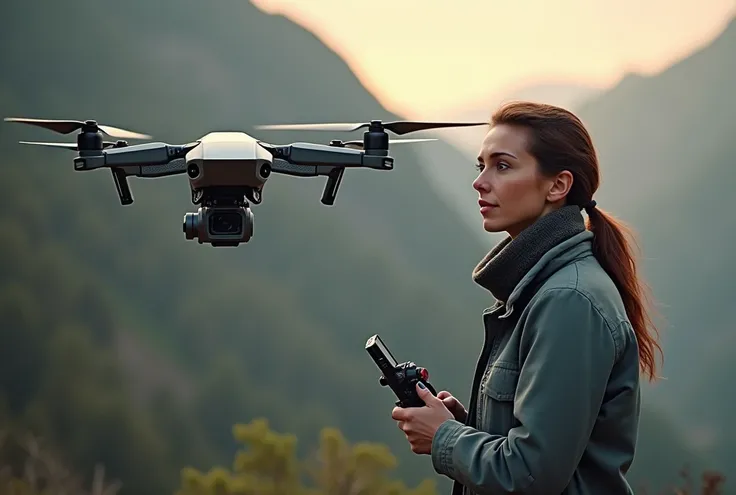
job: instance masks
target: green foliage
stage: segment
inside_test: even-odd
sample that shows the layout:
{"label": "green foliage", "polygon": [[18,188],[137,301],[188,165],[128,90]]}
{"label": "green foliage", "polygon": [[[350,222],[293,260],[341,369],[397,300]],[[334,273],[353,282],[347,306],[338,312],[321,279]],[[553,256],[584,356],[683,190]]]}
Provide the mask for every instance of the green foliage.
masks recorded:
{"label": "green foliage", "polygon": [[[304,459],[298,459],[296,447],[297,440],[294,434],[280,434],[270,429],[267,420],[260,418],[245,424],[234,425],[233,436],[242,448],[236,453],[232,470],[221,467],[214,467],[205,472],[189,467],[180,470],[180,487],[173,491],[174,495],[437,495],[435,481],[428,479],[411,488],[401,481],[390,477],[389,472],[397,467],[397,461],[388,447],[380,443],[364,442],[349,444],[340,431],[334,428],[322,429],[319,448]],[[53,449],[28,432],[5,423],[0,430],[0,492],[4,495],[117,495],[123,485],[120,480],[107,480],[103,464],[96,463],[91,480],[87,482]],[[720,472],[702,471],[699,487],[694,485],[689,468],[680,471],[683,484],[655,492],[661,495],[721,495],[725,486],[725,478]],[[649,489],[639,489],[637,493],[650,494]]]}
{"label": "green foliage", "polygon": [[297,438],[290,434],[280,434],[271,430],[266,419],[257,419],[248,424],[239,424],[234,427],[234,437],[247,448],[238,452],[231,471],[221,467],[214,468],[205,473],[192,468],[184,469],[182,473],[182,485],[175,495],[340,495],[349,493],[359,495],[436,495],[434,480],[425,480],[414,488],[409,488],[401,481],[391,479],[387,473],[397,467],[397,460],[386,445],[364,442],[350,445],[338,429],[323,428],[318,450],[306,460],[298,460],[296,448]]}

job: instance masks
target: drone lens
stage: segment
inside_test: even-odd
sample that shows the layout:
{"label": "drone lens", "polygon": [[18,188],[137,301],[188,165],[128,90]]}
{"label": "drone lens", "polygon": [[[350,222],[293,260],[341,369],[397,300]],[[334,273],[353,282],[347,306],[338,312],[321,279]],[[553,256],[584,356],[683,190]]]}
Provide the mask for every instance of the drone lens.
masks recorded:
{"label": "drone lens", "polygon": [[199,168],[197,164],[190,164],[187,168],[187,173],[189,177],[193,179],[197,177],[198,176],[200,172]]}
{"label": "drone lens", "polygon": [[192,213],[186,213],[184,217],[183,226],[183,230],[185,234],[186,239],[191,240],[198,237],[198,229],[199,223],[198,218],[198,214]]}
{"label": "drone lens", "polygon": [[243,217],[237,212],[215,212],[210,216],[209,223],[209,227],[210,235],[241,235],[243,230]]}

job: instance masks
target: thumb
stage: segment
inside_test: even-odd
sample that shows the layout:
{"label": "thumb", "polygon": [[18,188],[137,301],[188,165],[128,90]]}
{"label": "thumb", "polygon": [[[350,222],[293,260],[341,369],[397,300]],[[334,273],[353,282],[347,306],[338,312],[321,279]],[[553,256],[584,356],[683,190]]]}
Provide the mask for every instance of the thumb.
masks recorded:
{"label": "thumb", "polygon": [[449,397],[444,397],[443,396],[442,401],[448,409],[452,411],[460,406],[459,402],[456,398],[452,396],[447,396]]}
{"label": "thumb", "polygon": [[416,389],[419,396],[425,403],[428,406],[432,407],[442,403],[442,401],[433,395],[429,389],[420,381],[416,385]]}

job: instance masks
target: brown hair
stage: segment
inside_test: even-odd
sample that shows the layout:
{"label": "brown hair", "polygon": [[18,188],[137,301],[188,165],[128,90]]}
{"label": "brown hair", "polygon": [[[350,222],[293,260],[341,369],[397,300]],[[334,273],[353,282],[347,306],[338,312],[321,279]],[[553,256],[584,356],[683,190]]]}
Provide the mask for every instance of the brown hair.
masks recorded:
{"label": "brown hair", "polygon": [[[529,152],[537,159],[542,173],[548,176],[552,176],[564,170],[570,171],[574,177],[572,186],[567,196],[567,204],[583,206],[590,202],[599,185],[600,177],[598,158],[591,137],[579,118],[565,109],[546,104],[527,102],[511,102],[500,107],[491,117],[491,126],[501,124],[520,126],[530,131]],[[655,351],[663,352],[657,341],[658,332],[646,307],[648,288],[640,280],[637,274],[636,265],[627,237],[634,241],[634,236],[629,228],[596,206],[589,210],[586,227],[594,233],[593,252],[600,264],[613,280],[619,291],[638,340],[640,366],[650,380],[654,380],[656,372]]]}

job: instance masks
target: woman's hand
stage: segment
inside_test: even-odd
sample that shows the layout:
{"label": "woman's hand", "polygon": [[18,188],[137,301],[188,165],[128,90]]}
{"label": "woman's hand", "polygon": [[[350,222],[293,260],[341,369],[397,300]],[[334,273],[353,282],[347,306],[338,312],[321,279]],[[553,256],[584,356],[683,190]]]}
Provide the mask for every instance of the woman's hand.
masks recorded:
{"label": "woman's hand", "polygon": [[453,415],[456,420],[462,423],[465,423],[467,416],[467,412],[466,408],[462,405],[460,401],[453,396],[450,392],[445,391],[441,391],[437,394],[437,398],[442,400],[446,407]]}
{"label": "woman's hand", "polygon": [[397,421],[400,429],[404,432],[413,452],[417,454],[430,454],[432,441],[437,430],[442,423],[449,419],[453,419],[453,415],[440,398],[434,396],[422,383],[418,381],[417,392],[419,396],[425,403],[425,407],[417,407],[405,408],[395,407],[392,412],[392,418]]}

